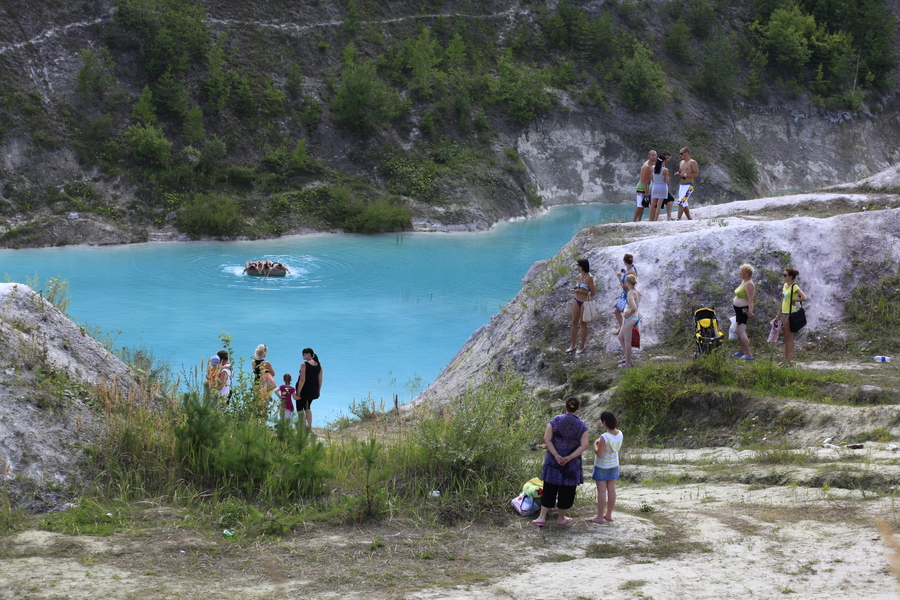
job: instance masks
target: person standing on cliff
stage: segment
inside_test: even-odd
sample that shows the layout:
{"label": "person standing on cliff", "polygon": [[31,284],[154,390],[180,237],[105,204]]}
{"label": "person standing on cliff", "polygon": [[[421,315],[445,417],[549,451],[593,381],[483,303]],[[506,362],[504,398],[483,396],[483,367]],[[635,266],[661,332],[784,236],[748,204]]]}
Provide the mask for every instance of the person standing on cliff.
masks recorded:
{"label": "person standing on cliff", "polygon": [[695,178],[699,176],[699,169],[698,164],[695,160],[691,158],[689,149],[685,147],[680,150],[681,160],[679,167],[679,171],[674,174],[682,179],[679,188],[678,198],[676,202],[679,206],[677,218],[680,221],[683,215],[689,220],[692,219],[689,209],[689,199],[693,192]]}
{"label": "person standing on cliff", "polygon": [[636,207],[633,218],[633,222],[640,222],[645,208],[650,205],[650,196],[651,188],[652,170],[657,158],[657,152],[651,149],[648,154],[648,160],[641,166],[639,181],[636,188]]}

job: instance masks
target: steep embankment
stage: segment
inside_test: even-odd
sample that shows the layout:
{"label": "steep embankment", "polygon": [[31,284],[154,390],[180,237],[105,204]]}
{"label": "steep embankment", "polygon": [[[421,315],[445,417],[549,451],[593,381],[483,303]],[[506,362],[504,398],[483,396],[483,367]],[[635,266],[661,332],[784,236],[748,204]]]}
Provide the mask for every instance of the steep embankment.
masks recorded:
{"label": "steep embankment", "polygon": [[459,393],[495,372],[510,369],[524,376],[533,387],[555,389],[560,382],[553,368],[568,345],[574,263],[576,258],[588,258],[595,278],[599,306],[609,314],[593,327],[585,356],[565,359],[595,365],[600,357],[619,352],[612,309],[619,288],[616,277],[625,253],[634,254],[641,293],[641,333],[645,351],[655,355],[652,347],[674,336],[687,341],[692,335],[691,311],[702,306],[715,307],[725,328],[731,315],[732,289],[739,283],[738,268],[745,261],[755,267],[757,288],[756,318],[748,330],[759,355],[763,355],[768,322],[778,311],[782,269],[789,266],[800,270],[798,282],[811,299],[807,306],[809,325],[798,337],[799,359],[822,338],[840,339],[844,306],[854,288],[872,284],[879,277],[895,272],[900,261],[900,210],[871,210],[886,204],[898,206],[898,196],[824,193],[745,201],[695,210],[693,221],[599,225],[581,231],[555,258],[536,264],[524,278],[522,290],[491,322],[475,332],[435,382],[420,396],[420,400],[440,400]]}
{"label": "steep embankment", "polygon": [[[58,504],[58,500],[83,481],[79,466],[87,447],[93,443],[100,431],[98,413],[104,407],[96,405],[98,388],[117,389],[125,397],[137,388],[135,378],[129,368],[41,296],[24,284],[0,283],[0,488],[35,510]],[[37,491],[34,496],[28,497],[28,491]]]}

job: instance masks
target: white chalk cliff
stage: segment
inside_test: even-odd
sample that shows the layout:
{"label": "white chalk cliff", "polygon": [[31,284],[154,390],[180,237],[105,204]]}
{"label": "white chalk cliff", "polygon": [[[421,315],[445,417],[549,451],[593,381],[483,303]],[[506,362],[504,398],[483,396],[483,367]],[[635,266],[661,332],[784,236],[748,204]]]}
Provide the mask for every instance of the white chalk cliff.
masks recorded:
{"label": "white chalk cliff", "polygon": [[[620,290],[616,274],[626,253],[634,254],[643,299],[640,306],[642,343],[646,349],[675,332],[693,330],[692,310],[704,306],[714,306],[725,329],[733,312],[731,302],[741,263],[750,263],[756,270],[757,293],[754,343],[762,351],[767,323],[779,309],[782,268],[793,267],[801,273],[797,281],[811,299],[806,305],[809,325],[798,337],[798,348],[814,343],[821,333],[840,335],[844,305],[853,288],[873,283],[859,266],[884,265],[895,273],[900,260],[900,209],[883,209],[883,204],[898,206],[898,196],[888,193],[847,194],[826,192],[750,200],[694,209],[692,221],[665,221],[600,225],[583,230],[552,259],[534,264],[523,280],[522,289],[490,322],[475,332],[439,376],[416,400],[441,400],[457,395],[497,371],[511,369],[525,377],[529,385],[551,389],[554,385],[546,366],[568,345],[572,299],[569,291],[574,281],[576,258],[588,258],[595,278],[598,303],[607,316],[592,328],[587,353],[619,353],[613,314],[614,301]],[[865,181],[868,187],[894,188],[898,175],[895,168]]]}

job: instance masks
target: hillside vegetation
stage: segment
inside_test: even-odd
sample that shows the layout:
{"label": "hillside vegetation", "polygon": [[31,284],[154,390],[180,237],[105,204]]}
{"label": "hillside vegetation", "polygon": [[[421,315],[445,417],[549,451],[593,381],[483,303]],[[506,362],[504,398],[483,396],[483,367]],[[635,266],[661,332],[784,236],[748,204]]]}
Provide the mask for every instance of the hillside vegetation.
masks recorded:
{"label": "hillside vegetation", "polygon": [[[6,151],[0,202],[0,245],[23,246],[97,241],[98,233],[53,228],[62,216],[77,211],[122,233],[105,241],[148,240],[149,232],[173,227],[189,236],[268,236],[313,229],[370,232],[410,228],[415,218],[429,218],[448,226],[499,219],[533,210],[542,203],[515,148],[515,136],[544,116],[573,107],[602,117],[650,115],[670,100],[706,104],[710,111],[727,110],[733,102],[774,103],[793,97],[811,106],[853,111],[893,95],[895,19],[883,0],[854,0],[840,4],[811,0],[786,5],[767,0],[734,4],[714,0],[624,1],[601,3],[561,2],[552,9],[539,2],[298,2],[287,8],[281,3],[172,0],[104,0],[67,6],[46,0],[39,3],[9,2],[0,16],[0,144]],[[708,147],[705,155],[750,189],[758,177],[752,155]],[[711,146],[709,134],[700,129],[687,133],[692,144]],[[632,139],[637,153],[653,140]]]}

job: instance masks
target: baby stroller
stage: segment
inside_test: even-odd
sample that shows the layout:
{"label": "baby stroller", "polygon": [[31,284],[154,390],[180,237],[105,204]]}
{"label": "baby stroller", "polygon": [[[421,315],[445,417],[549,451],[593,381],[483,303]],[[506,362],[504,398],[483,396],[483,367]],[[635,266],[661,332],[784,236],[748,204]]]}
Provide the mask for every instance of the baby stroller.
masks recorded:
{"label": "baby stroller", "polygon": [[721,347],[724,334],[719,328],[717,317],[715,310],[711,308],[701,308],[694,311],[695,335],[696,346],[695,351],[695,356],[709,354],[714,350]]}

